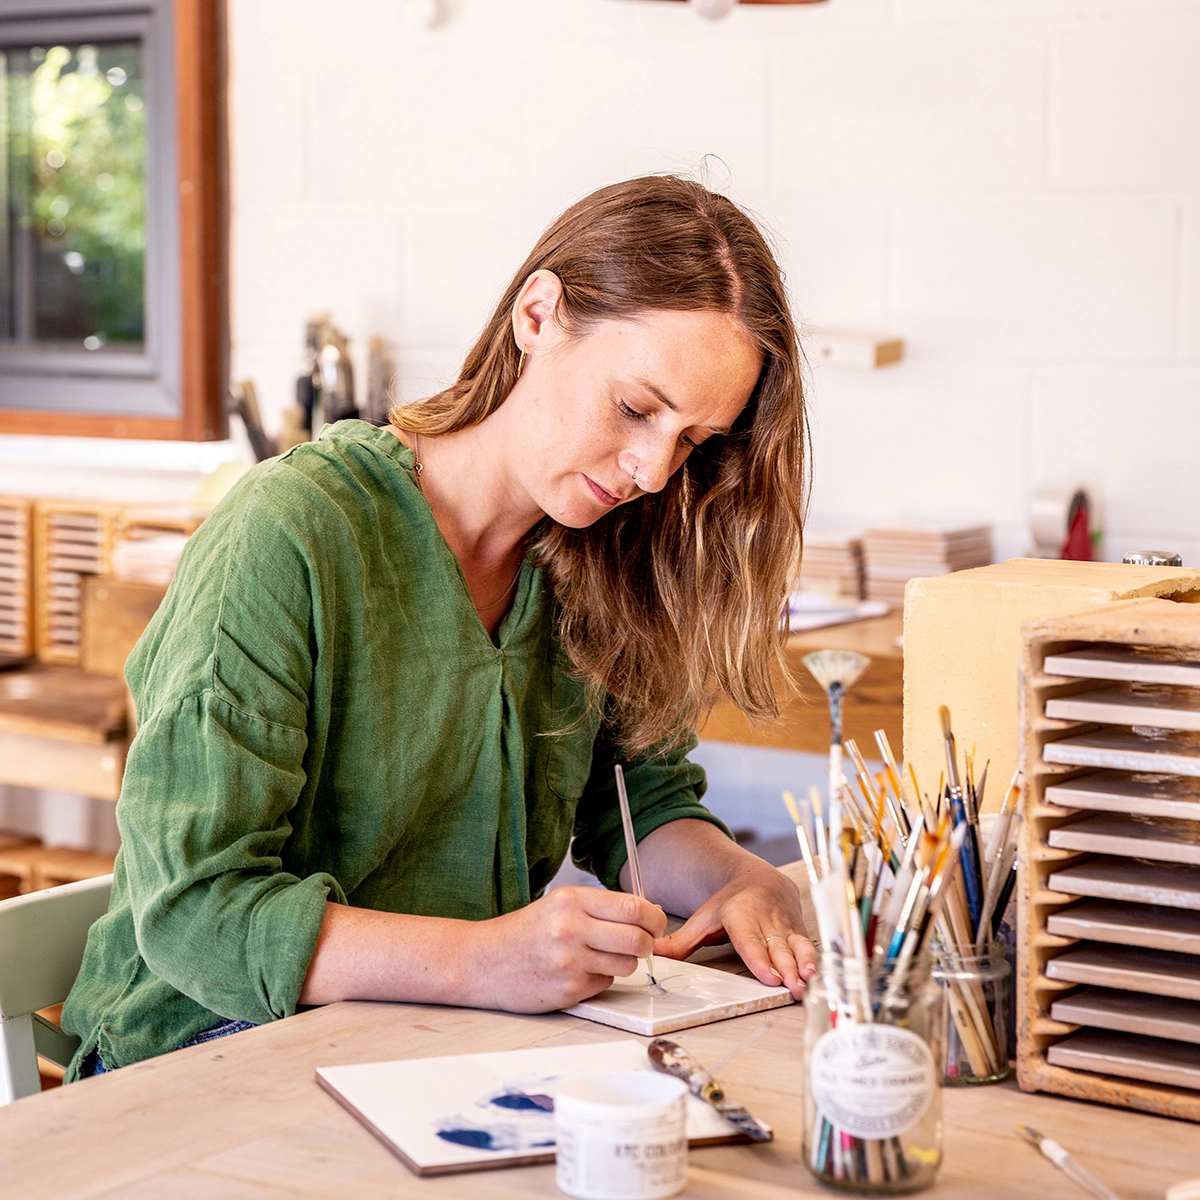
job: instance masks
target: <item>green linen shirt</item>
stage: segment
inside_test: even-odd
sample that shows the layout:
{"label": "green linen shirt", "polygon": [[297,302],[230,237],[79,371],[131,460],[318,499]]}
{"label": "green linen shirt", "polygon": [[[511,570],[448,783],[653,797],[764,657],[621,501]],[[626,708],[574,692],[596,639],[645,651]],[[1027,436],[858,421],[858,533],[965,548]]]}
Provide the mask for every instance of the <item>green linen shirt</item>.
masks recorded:
{"label": "green linen shirt", "polygon": [[[511,609],[492,641],[478,619],[458,564],[414,481],[412,453],[388,431],[348,420],[247,474],[190,541],[167,597],[128,661],[126,672],[139,719],[117,812],[122,839],[109,912],[91,929],[80,974],[63,1011],[63,1026],[83,1040],[68,1078],[94,1047],[111,1068],[168,1051],[223,1018],[267,1022],[293,1014],[328,900],[386,911],[481,920],[520,908],[539,896],[565,857],[573,834],[575,860],[611,888],[626,857],[611,768],[622,757],[598,715],[589,713],[554,635],[552,600],[539,568],[523,564]],[[633,760],[626,775],[638,839],[675,818],[715,819],[699,802],[705,778],[683,749]]]}

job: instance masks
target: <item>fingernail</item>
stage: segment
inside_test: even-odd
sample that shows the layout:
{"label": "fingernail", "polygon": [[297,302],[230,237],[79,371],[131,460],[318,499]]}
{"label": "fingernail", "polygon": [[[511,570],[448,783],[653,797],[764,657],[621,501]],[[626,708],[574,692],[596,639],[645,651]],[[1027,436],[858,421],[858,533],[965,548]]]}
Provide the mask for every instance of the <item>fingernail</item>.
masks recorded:
{"label": "fingernail", "polygon": [[809,980],[816,974],[818,969],[816,965],[817,964],[809,963],[800,972],[802,979],[807,982]]}
{"label": "fingernail", "polygon": [[783,976],[779,972],[773,968],[770,968],[771,973],[778,979],[782,980]]}

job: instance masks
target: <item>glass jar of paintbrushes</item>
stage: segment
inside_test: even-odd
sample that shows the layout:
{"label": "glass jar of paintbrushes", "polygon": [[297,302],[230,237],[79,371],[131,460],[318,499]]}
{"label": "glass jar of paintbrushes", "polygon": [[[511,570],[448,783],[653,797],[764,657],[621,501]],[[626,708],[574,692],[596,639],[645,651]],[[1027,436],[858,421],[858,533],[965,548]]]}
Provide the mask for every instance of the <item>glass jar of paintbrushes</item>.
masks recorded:
{"label": "glass jar of paintbrushes", "polygon": [[1011,969],[1004,944],[996,937],[1016,879],[1016,843],[1021,776],[1015,773],[997,816],[980,819],[987,770],[976,780],[972,755],[967,756],[964,771],[960,772],[948,708],[939,711],[947,758],[946,782],[938,799],[937,813],[949,812],[956,824],[966,830],[959,870],[951,881],[947,901],[934,929],[935,977],[941,985],[948,1020],[944,1080],[951,1085],[994,1083],[1007,1077],[1010,1071],[1008,1054],[1011,993]]}
{"label": "glass jar of paintbrushes", "polygon": [[1009,1019],[1011,1000],[1011,971],[1004,942],[994,941],[983,954],[962,954],[937,942],[934,949],[935,959],[933,978],[940,985],[945,1031],[945,1049],[942,1067],[944,1082],[950,1086],[996,1083],[1008,1077],[1010,1070],[1008,1051]]}
{"label": "glass jar of paintbrushes", "polygon": [[864,968],[864,961],[826,952],[805,997],[804,1075],[805,1079],[804,1159],[815,1177],[831,1187],[858,1194],[885,1195],[911,1192],[932,1185],[942,1162],[941,1062],[943,1039],[943,1008],[939,988],[931,979],[927,954],[901,974],[885,963]]}
{"label": "glass jar of paintbrushes", "polygon": [[806,995],[806,1077],[805,1156],[810,1170],[825,1184],[864,1194],[894,1194],[918,1190],[933,1182],[941,1162],[940,1082],[944,1049],[940,992],[930,979],[930,939],[941,918],[967,831],[965,824],[954,825],[948,814],[905,813],[900,792],[892,796],[892,816],[880,795],[878,813],[865,812],[836,775],[830,801],[824,806],[815,790],[798,805],[790,794],[783,796],[793,820],[817,916],[822,948],[821,966]]}

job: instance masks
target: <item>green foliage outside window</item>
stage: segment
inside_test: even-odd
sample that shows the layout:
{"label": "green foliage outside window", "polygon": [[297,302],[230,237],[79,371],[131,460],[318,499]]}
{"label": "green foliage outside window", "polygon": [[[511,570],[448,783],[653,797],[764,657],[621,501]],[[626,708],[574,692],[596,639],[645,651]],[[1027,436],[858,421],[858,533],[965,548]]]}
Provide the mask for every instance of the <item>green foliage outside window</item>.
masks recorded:
{"label": "green foliage outside window", "polygon": [[144,340],[144,302],[146,117],[140,44],[129,42],[5,51],[8,131],[7,139],[11,285],[9,336],[23,325],[36,341],[81,342],[91,350],[108,343],[137,343]]}

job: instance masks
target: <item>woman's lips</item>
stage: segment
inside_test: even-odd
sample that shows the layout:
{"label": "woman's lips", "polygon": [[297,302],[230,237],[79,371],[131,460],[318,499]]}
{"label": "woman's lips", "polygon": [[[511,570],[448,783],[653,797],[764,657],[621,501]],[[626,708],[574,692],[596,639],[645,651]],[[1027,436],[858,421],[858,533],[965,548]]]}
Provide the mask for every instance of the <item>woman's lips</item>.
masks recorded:
{"label": "woman's lips", "polygon": [[589,477],[584,474],[584,478],[596,499],[601,504],[606,507],[612,507],[621,502],[621,498],[611,493]]}

